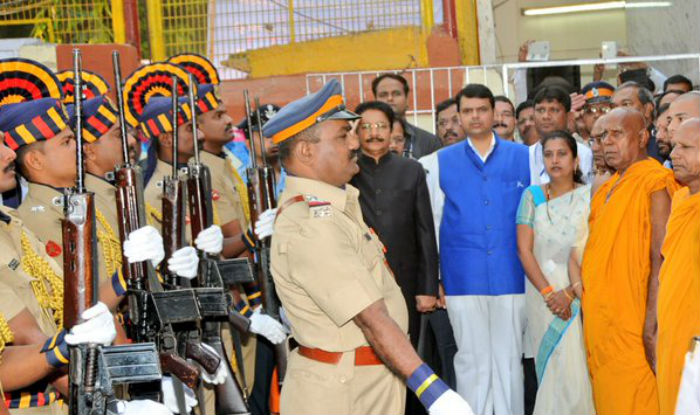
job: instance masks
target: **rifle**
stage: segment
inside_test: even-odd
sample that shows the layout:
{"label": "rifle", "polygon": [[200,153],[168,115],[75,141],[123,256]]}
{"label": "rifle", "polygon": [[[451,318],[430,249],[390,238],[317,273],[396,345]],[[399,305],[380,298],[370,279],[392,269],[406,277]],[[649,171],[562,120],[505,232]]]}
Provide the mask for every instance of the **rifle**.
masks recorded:
{"label": "rifle", "polygon": [[[248,190],[250,209],[251,223],[254,224],[262,213],[269,209],[276,207],[275,192],[276,187],[273,169],[267,161],[264,139],[262,132],[262,125],[259,100],[255,98],[257,124],[259,135],[259,140],[262,166],[258,166],[255,154],[256,143],[252,133],[253,129],[250,104],[248,91],[244,89],[244,99],[251,151],[251,167],[246,169],[248,181]],[[270,241],[268,237],[261,241],[252,233],[255,240],[256,260],[256,267],[259,285],[262,293],[263,307],[264,311],[279,322],[280,318],[279,310],[281,305],[274,288],[274,283],[270,269]],[[278,374],[278,382],[281,388],[286,372],[287,360],[286,344],[274,345]]]}
{"label": "rifle", "polygon": [[[122,272],[127,283],[128,315],[127,326],[129,337],[136,342],[153,342],[157,345],[160,363],[163,371],[174,375],[173,382],[181,412],[185,414],[184,405],[185,400],[182,382],[194,390],[199,377],[199,370],[180,356],[172,324],[198,321],[200,317],[196,299],[192,290],[177,290],[165,291],[158,279],[151,263],[147,261],[130,264],[124,256],[122,262]],[[115,174],[116,204],[118,214],[120,239],[123,243],[131,232],[141,228],[146,222],[143,195],[143,182],[140,168],[132,164],[129,157],[119,56],[119,52],[113,51],[113,61],[124,164],[117,167]],[[132,397],[160,400],[160,388],[151,390],[130,391]]]}
{"label": "rifle", "polygon": [[[85,174],[83,165],[82,132],[83,115],[81,67],[81,58],[79,49],[74,49],[73,53],[76,93],[75,99],[76,117],[76,186],[65,193],[63,201],[64,215],[62,222],[62,231],[64,255],[64,327],[69,329],[79,322],[81,313],[98,302],[98,287],[97,244],[94,193],[87,191],[84,185]],[[100,345],[90,344],[70,347],[69,386],[69,413],[73,415],[86,414],[104,414],[117,411],[113,385],[154,382],[162,379],[155,350],[155,344],[132,345],[104,347]]]}
{"label": "rifle", "polygon": [[[177,166],[177,152],[179,137],[177,126],[178,102],[178,78],[173,75],[172,80],[173,141],[172,154],[173,163],[171,176],[167,176],[163,178],[162,211],[162,225],[165,254],[165,259],[161,264],[161,272],[171,289],[190,284],[189,281],[182,280],[175,274],[169,271],[166,260],[172,256],[174,252],[186,245],[186,182],[179,174]],[[186,357],[198,362],[208,373],[215,373],[222,357],[201,346],[200,327],[183,327],[178,334],[185,349],[180,352]],[[195,295],[198,300],[200,315],[205,315],[206,311],[200,300],[202,294],[201,290],[195,290]]]}
{"label": "rifle", "polygon": [[[215,410],[217,415],[230,414],[250,414],[242,389],[233,373],[221,339],[221,321],[231,318],[230,299],[224,292],[224,280],[221,275],[217,259],[204,252],[200,252],[200,270],[197,283],[200,287],[204,287],[210,291],[206,298],[214,303],[218,303],[219,307],[208,310],[203,322],[202,339],[216,350],[226,361],[227,376],[225,383],[214,386],[215,396]],[[189,76],[190,88],[188,92],[189,103],[192,110],[192,125],[194,152],[194,158],[188,164],[188,176],[187,180],[192,240],[196,239],[199,233],[213,224],[213,210],[211,196],[211,175],[208,167],[200,163],[195,93],[196,83],[191,73]]]}

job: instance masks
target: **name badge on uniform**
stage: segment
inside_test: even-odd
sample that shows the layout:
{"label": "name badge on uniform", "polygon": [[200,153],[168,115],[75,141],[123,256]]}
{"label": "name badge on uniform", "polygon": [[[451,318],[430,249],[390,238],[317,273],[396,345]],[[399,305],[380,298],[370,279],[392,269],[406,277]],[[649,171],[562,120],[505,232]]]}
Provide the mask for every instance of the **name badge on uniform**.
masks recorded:
{"label": "name badge on uniform", "polygon": [[9,262],[8,267],[13,270],[16,270],[20,264],[19,260],[15,258],[14,258]]}
{"label": "name badge on uniform", "polygon": [[310,211],[312,217],[317,218],[332,217],[332,207],[329,201],[322,201],[312,196],[307,196],[307,201]]}

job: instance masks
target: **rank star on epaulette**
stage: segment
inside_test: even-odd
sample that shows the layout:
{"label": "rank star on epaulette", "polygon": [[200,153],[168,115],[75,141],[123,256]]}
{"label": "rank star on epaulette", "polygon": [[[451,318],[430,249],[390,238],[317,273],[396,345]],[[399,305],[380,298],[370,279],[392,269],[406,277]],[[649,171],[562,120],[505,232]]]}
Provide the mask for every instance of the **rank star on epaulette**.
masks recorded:
{"label": "rank star on epaulette", "polygon": [[312,217],[317,218],[329,217],[332,216],[332,208],[330,202],[320,200],[314,196],[305,195],[310,211]]}

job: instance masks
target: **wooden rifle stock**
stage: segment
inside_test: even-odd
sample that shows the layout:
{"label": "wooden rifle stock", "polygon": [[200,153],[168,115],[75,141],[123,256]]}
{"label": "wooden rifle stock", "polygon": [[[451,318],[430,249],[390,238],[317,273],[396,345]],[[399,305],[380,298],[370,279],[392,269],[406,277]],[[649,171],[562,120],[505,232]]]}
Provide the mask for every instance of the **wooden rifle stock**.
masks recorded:
{"label": "wooden rifle stock", "polygon": [[[194,146],[194,158],[188,165],[188,195],[190,214],[190,225],[192,241],[196,239],[199,233],[213,224],[213,216],[211,175],[208,167],[202,164],[199,157],[199,149],[195,93],[196,85],[194,78],[190,73],[189,103],[193,113],[192,127]],[[224,383],[214,386],[215,396],[215,411],[217,415],[244,414],[249,414],[249,410],[241,387],[235,377],[221,339],[221,321],[215,320],[205,320],[203,323],[202,340],[215,349],[218,354],[226,360],[227,377]],[[210,271],[216,266],[216,259],[201,251],[200,255],[202,265],[200,269],[199,282],[200,286],[218,288],[224,289],[223,282],[218,274],[216,280]]]}

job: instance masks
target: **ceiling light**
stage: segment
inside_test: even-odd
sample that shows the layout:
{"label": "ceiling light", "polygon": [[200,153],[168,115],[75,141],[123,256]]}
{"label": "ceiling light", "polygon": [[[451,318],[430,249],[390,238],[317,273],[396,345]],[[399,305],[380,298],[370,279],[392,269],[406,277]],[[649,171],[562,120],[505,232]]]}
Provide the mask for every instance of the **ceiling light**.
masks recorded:
{"label": "ceiling light", "polygon": [[670,1],[631,2],[619,1],[607,1],[605,2],[596,2],[558,6],[533,8],[526,8],[522,9],[522,14],[526,16],[536,16],[573,13],[612,10],[631,8],[649,8],[668,7],[672,5]]}

